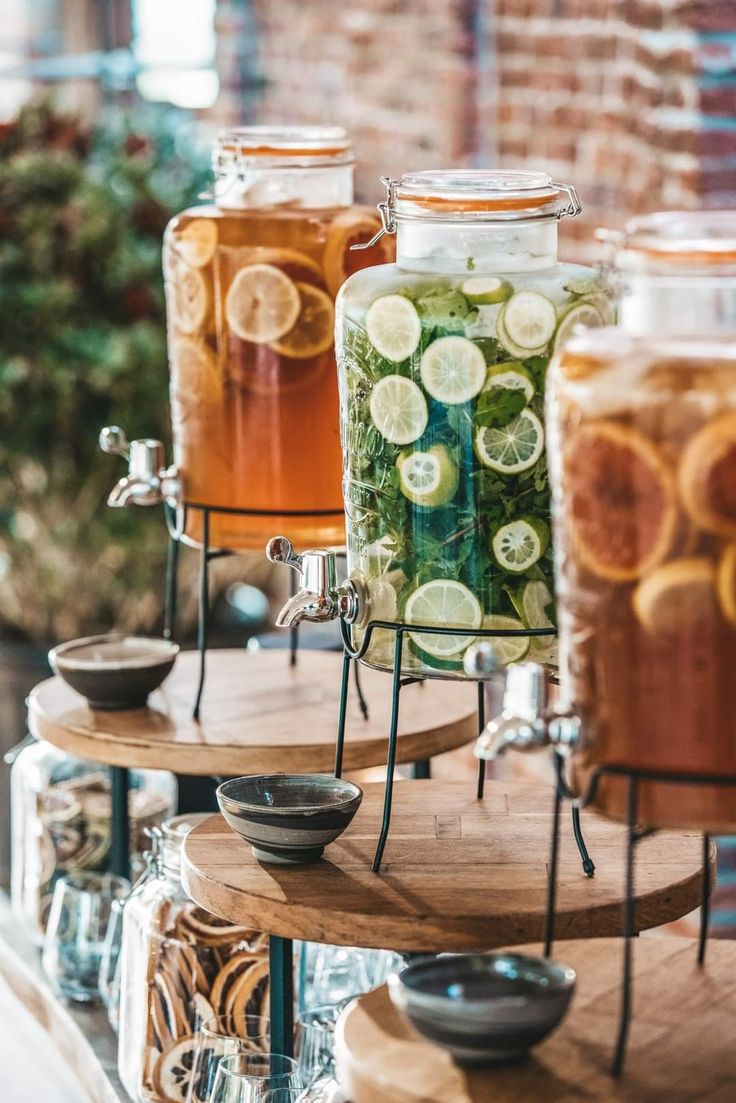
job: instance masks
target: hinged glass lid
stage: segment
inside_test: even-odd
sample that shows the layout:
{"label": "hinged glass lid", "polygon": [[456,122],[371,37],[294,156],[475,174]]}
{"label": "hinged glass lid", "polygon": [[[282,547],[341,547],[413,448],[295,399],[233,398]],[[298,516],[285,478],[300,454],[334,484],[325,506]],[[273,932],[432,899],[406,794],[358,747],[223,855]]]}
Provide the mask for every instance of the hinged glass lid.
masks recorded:
{"label": "hinged glass lid", "polygon": [[282,168],[343,164],[353,164],[352,144],[345,130],[339,127],[303,126],[296,127],[282,126],[250,126],[224,130],[218,135],[213,155],[213,168],[216,174],[250,166]]}
{"label": "hinged glass lid", "polygon": [[612,248],[614,263],[618,268],[637,269],[686,266],[690,268],[702,266],[711,271],[714,266],[733,267],[736,263],[736,210],[660,212],[629,220],[622,232],[602,230],[597,236]]}

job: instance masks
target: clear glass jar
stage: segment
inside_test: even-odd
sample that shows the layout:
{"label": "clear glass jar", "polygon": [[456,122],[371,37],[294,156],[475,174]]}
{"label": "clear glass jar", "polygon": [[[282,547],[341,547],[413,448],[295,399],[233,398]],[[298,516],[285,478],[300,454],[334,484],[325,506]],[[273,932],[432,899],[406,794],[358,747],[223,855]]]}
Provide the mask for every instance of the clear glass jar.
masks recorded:
{"label": "clear glass jar", "polygon": [[[109,871],[111,838],[111,791],[109,771],[104,767],[75,758],[40,739],[24,747],[14,760],[11,775],[11,897],[14,914],[40,942],[44,934],[54,886],[59,877],[66,874]],[[146,829],[156,826],[172,814],[176,807],[177,787],[173,775],[162,771],[136,770],[130,773],[129,811],[131,819],[130,844],[134,867],[140,868],[141,855],[147,846]]]}
{"label": "clear glass jar", "polygon": [[118,1064],[120,1078],[131,1099],[139,1103],[186,1103],[199,1023],[217,1016],[233,1017],[234,1022],[259,1015],[268,1031],[268,936],[215,917],[190,901],[180,883],[180,848],[187,833],[204,817],[182,815],[163,824],[151,875],[135,888],[124,907],[120,973],[121,1001],[120,1005]]}
{"label": "clear glass jar", "polygon": [[[165,233],[163,258],[166,283],[174,456],[183,484],[184,502],[252,512],[257,516],[211,514],[209,540],[220,548],[262,548],[267,537],[279,526],[299,545],[343,542],[340,452],[334,354],[334,297],[345,278],[361,265],[390,259],[391,247],[381,243],[367,254],[350,252],[350,244],[373,236],[380,225],[374,211],[353,207],[353,156],[350,142],[343,129],[320,127],[249,127],[224,131],[217,140],[213,160],[215,175],[214,203],[185,210],[170,223]],[[185,533],[194,544],[201,539],[202,513],[189,510]],[[303,509],[305,517],[289,515]]]}
{"label": "clear glass jar", "polygon": [[[632,221],[614,245],[613,274],[621,294],[621,326],[573,338],[551,369],[549,395],[550,467],[555,515],[562,702],[581,718],[580,745],[569,761],[573,783],[584,788],[595,766],[608,765],[700,774],[736,775],[736,536],[736,213],[718,211],[703,213],[664,213]],[[641,823],[725,833],[736,828],[735,788],[641,782],[638,789]],[[627,782],[603,777],[594,804],[616,819],[626,815]]]}
{"label": "clear glass jar", "polygon": [[[466,635],[410,634],[401,660],[404,672],[463,678],[463,655],[478,628],[510,632],[552,627],[552,559],[543,419],[545,379],[550,354],[578,325],[600,326],[614,319],[605,286],[591,269],[557,260],[557,221],[580,210],[574,190],[542,173],[448,171],[413,174],[389,183],[384,216],[388,230],[397,232],[397,262],[357,273],[344,285],[337,302],[337,335],[349,575],[362,583],[369,600],[366,619],[464,628]],[[506,663],[530,656],[549,663],[555,657],[549,635],[534,642],[520,634],[493,643],[498,657]],[[364,660],[384,670],[392,667],[394,633],[376,629]]]}

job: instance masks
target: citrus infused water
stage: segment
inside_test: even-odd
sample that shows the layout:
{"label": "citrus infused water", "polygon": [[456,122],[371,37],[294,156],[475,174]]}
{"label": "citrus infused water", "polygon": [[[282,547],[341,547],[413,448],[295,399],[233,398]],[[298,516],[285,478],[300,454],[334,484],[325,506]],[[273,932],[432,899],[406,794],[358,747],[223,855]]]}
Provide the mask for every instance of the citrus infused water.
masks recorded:
{"label": "citrus infused water", "polygon": [[[183,211],[168,227],[163,245],[168,315],[172,423],[176,464],[182,477],[185,503],[248,511],[248,515],[211,513],[209,543],[226,548],[260,548],[277,528],[302,546],[317,542],[343,543],[337,387],[333,343],[335,294],[357,266],[387,259],[386,246],[351,254],[350,245],[374,236],[379,224],[376,214],[350,206],[352,160],[345,138],[310,138],[311,130],[260,133],[259,128],[246,128],[220,140],[218,203]],[[185,532],[193,543],[201,540],[202,513],[188,509]]]}
{"label": "citrus infused water", "polygon": [[[546,373],[550,355],[578,325],[601,325],[614,319],[609,300],[594,274],[586,268],[557,264],[548,239],[530,264],[529,244],[518,227],[491,238],[455,222],[445,239],[437,240],[437,210],[417,255],[415,234],[402,256],[402,223],[399,203],[398,263],[360,272],[347,283],[338,300],[337,345],[340,377],[348,567],[369,595],[365,619],[461,628],[462,635],[409,632],[401,666],[406,670],[447,677],[462,676],[462,656],[480,628],[521,634],[496,638],[494,645],[501,662],[519,661],[529,654],[546,663],[555,659],[553,635],[531,641],[525,630],[554,627],[552,558],[543,409]],[[393,658],[394,633],[378,628],[365,657],[369,663],[389,668]],[[483,189],[475,173],[452,174],[461,187]],[[493,194],[481,210],[486,224],[497,217]],[[460,197],[455,214],[462,216],[468,204]]]}
{"label": "citrus infused water", "polygon": [[[581,718],[582,745],[570,762],[581,787],[598,764],[699,774],[736,775],[736,468],[736,342],[727,338],[660,340],[609,330],[575,338],[552,372],[549,412],[558,566],[557,586],[561,651],[561,694]],[[648,783],[639,785],[640,820],[646,824],[726,831],[736,826],[736,793],[732,787]],[[616,818],[626,816],[627,783],[603,778],[595,804]]]}

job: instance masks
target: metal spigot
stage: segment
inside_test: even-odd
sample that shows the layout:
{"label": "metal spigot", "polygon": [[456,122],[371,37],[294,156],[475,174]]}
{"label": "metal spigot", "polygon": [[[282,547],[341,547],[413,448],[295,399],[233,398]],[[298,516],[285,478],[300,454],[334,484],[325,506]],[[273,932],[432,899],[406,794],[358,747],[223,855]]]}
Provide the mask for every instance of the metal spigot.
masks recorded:
{"label": "metal spigot", "polygon": [[128,474],[118,481],[108,497],[107,504],[112,507],[123,507],[131,503],[139,505],[148,506],[164,502],[173,507],[179,506],[181,499],[181,483],[176,466],[165,467],[165,454],[162,442],[154,439],[141,439],[128,442],[125,432],[117,426],[107,426],[99,433],[99,446],[104,453],[124,456],[129,462]]}
{"label": "metal spigot", "polygon": [[306,620],[317,622],[329,621],[340,617],[348,624],[358,623],[365,605],[362,587],[353,580],[346,580],[342,585],[337,585],[336,562],[335,553],[324,549],[311,549],[297,555],[287,537],[279,536],[269,540],[266,549],[267,559],[276,564],[284,564],[297,571],[301,584],[300,589],[291,597],[280,611],[276,619],[276,627],[291,628]]}

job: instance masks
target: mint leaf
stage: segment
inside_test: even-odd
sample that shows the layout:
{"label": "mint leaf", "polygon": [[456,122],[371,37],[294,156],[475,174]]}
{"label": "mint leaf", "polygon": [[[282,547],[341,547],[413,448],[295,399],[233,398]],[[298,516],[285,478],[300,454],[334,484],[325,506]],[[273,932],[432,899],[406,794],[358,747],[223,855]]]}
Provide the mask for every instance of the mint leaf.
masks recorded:
{"label": "mint leaf", "polygon": [[511,423],[526,405],[524,391],[500,387],[494,387],[487,391],[481,393],[477,401],[473,417],[474,425],[488,428],[502,428]]}

